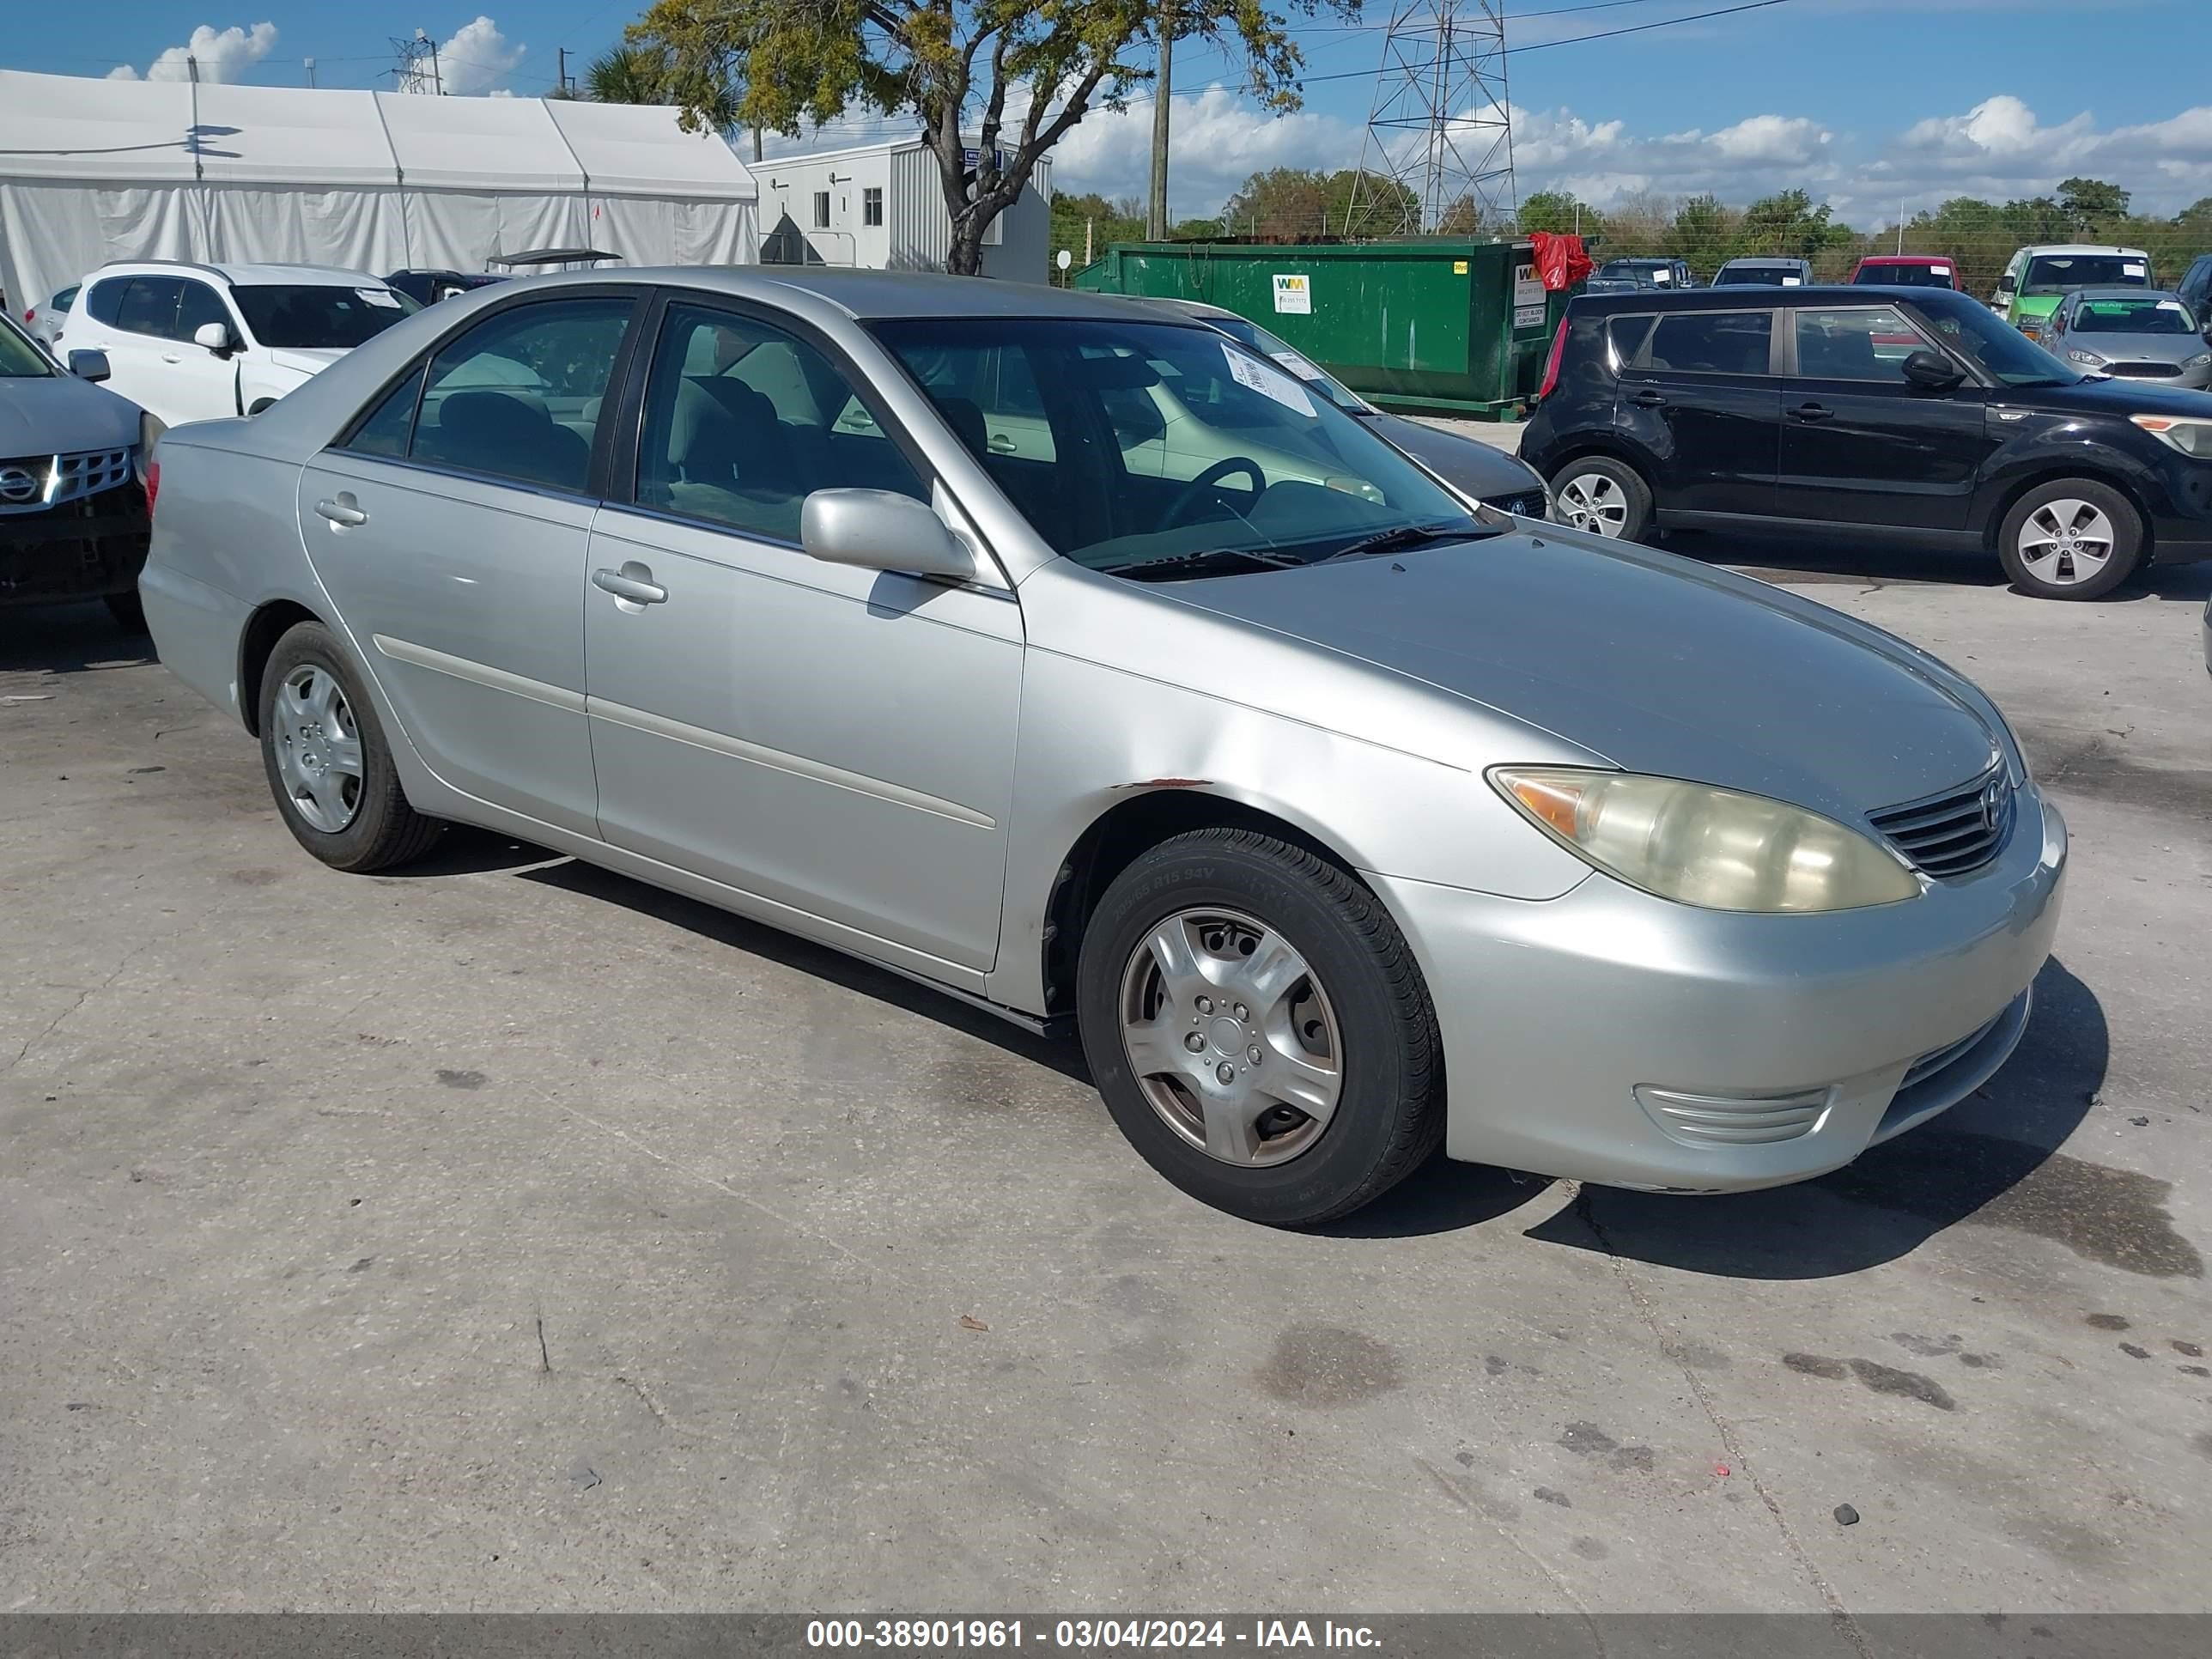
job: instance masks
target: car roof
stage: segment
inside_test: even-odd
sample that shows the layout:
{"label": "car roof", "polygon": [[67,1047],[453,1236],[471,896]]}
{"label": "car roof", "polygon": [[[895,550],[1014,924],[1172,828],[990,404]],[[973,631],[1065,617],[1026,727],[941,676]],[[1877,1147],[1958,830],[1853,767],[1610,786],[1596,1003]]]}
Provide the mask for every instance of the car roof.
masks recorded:
{"label": "car roof", "polygon": [[2057,244],[2054,245],[2032,245],[2022,247],[2019,252],[2028,256],[2098,254],[2115,254],[2148,259],[2142,249],[2115,245]]}
{"label": "car roof", "polygon": [[1904,300],[1924,306],[1980,305],[1980,301],[1948,289],[1911,285],[1815,283],[1787,289],[1747,285],[1690,289],[1647,289],[1631,294],[1583,295],[1573,299],[1573,307],[1608,313],[1645,313],[1676,310],[1743,310],[1747,308],[1801,307],[1809,304],[1862,307],[1887,300]]}
{"label": "car roof", "polygon": [[1795,267],[1808,266],[1809,262],[1799,258],[1785,256],[1745,256],[1729,259],[1724,263],[1723,269],[1735,266],[1764,266],[1767,265]]}
{"label": "car roof", "polygon": [[2179,295],[2171,290],[2124,284],[2085,285],[2067,296],[2071,300],[2124,299],[2134,301],[2152,302],[2161,301],[2179,301]]}
{"label": "car roof", "polygon": [[161,275],[190,273],[220,278],[237,286],[280,285],[349,287],[384,285],[384,279],[369,273],[324,265],[151,259],[110,262],[89,275],[85,281],[113,275]]}
{"label": "car roof", "polygon": [[[498,284],[502,296],[521,290],[548,290],[562,287],[662,286],[720,294],[773,305],[787,305],[796,296],[811,297],[857,320],[924,318],[1060,318],[1129,323],[1129,298],[1025,283],[929,273],[793,266],[623,267],[519,277]],[[1176,325],[1163,314],[1159,321]]]}
{"label": "car roof", "polygon": [[1932,263],[1957,264],[1951,256],[1934,253],[1906,253],[1903,254],[1863,256],[1858,263],[1863,266],[1877,266],[1917,264]]}

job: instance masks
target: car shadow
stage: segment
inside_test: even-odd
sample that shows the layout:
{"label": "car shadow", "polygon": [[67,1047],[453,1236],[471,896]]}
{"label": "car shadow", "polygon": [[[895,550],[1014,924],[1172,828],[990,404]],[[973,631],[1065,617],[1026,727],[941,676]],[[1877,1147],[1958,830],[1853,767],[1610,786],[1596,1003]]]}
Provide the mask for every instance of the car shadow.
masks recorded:
{"label": "car shadow", "polygon": [[1906,1255],[1934,1235],[1962,1223],[2003,1226],[2054,1238],[2087,1256],[2147,1271],[2189,1273],[2192,1251],[2159,1206],[2164,1185],[2068,1156],[2059,1150],[2086,1115],[2106,1077],[2110,1039],[2102,1007],[2090,988],[2054,957],[2037,977],[2035,1012],[2020,1047],[1995,1079],[1936,1121],[1872,1149],[1850,1165],[1813,1182],[1755,1193],[1697,1199],[1594,1187],[1527,1232],[1531,1238],[1686,1271],[1735,1278],[1803,1280],[1850,1273]]}
{"label": "car shadow", "polygon": [[143,632],[123,629],[100,602],[14,607],[0,610],[0,672],[65,673],[144,665],[156,660],[151,639]]}
{"label": "car shadow", "polygon": [[376,872],[376,879],[398,881],[511,871],[564,859],[568,856],[495,831],[469,825],[449,823],[428,854],[404,866]]}
{"label": "car shadow", "polygon": [[1089,1086],[1092,1082],[1079,1043],[1072,1039],[1048,1038],[866,962],[738,915],[574,859],[517,869],[517,877],[621,906],[714,942],[816,977],[987,1042]]}
{"label": "car shadow", "polygon": [[[1843,530],[1793,531],[1786,541],[1775,536],[1716,532],[1669,532],[1665,550],[1703,562],[1723,565],[1784,585],[1878,587],[1892,581],[2005,590],[2008,580],[1993,555],[1978,550],[1914,547],[1852,536]],[[2096,603],[2120,604],[2154,598],[2178,602],[2202,601],[2212,593],[2212,561],[2179,564],[2154,564]]]}

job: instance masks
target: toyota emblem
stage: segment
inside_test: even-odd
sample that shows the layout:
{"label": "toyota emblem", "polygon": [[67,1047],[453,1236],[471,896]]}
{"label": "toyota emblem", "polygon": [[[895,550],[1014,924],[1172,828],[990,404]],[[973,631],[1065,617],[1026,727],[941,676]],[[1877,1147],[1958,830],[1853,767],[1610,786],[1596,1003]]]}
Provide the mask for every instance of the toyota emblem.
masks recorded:
{"label": "toyota emblem", "polygon": [[1981,803],[1982,815],[1985,829],[1993,833],[1998,829],[2002,821],[2005,801],[2005,785],[2002,779],[1990,783],[1984,793]]}
{"label": "toyota emblem", "polygon": [[0,466],[0,502],[20,505],[38,500],[43,490],[45,482],[39,475],[21,465]]}

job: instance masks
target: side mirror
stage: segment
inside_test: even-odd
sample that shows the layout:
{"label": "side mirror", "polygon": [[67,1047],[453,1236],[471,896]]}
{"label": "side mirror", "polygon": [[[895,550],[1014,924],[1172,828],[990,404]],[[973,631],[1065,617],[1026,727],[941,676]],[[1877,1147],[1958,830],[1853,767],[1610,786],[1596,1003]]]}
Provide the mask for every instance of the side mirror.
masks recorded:
{"label": "side mirror", "polygon": [[193,336],[194,343],[212,353],[222,355],[233,349],[234,343],[231,330],[221,322],[211,322],[198,326]]}
{"label": "side mirror", "polygon": [[1953,390],[1963,381],[1964,375],[1955,364],[1938,352],[1926,348],[1913,350],[1902,362],[1901,370],[1906,382],[1917,389],[1939,392]]}
{"label": "side mirror", "polygon": [[106,354],[103,350],[79,349],[68,353],[67,367],[70,375],[94,383],[105,381],[111,378],[112,371]]}
{"label": "side mirror", "polygon": [[928,505],[901,494],[866,489],[832,489],[812,491],[802,505],[800,540],[805,553],[820,562],[876,570],[970,580],[975,574],[975,558]]}

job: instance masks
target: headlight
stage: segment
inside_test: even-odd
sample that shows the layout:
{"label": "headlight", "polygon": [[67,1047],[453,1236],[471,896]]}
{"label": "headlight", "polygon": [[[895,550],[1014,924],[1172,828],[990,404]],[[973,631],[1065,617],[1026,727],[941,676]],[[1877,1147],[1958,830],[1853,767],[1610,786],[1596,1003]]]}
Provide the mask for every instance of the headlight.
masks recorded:
{"label": "headlight", "polygon": [[2078,349],[2068,349],[2066,355],[2072,362],[2089,367],[2099,368],[2105,366],[2107,360],[2095,353]]}
{"label": "headlight", "polygon": [[2212,364],[2212,351],[2194,356],[2186,361],[2183,366],[2186,368],[2194,368]]}
{"label": "headlight", "polygon": [[2196,459],[2212,460],[2212,419],[2147,415],[2131,416],[2132,422],[2184,453]]}
{"label": "headlight", "polygon": [[1719,910],[1770,913],[1832,911],[1893,903],[1920,896],[1922,884],[1899,858],[1866,836],[1817,814],[1771,799],[1679,780],[1587,769],[1497,767],[1486,775],[1505,799],[1540,830],[1592,865],[1639,889],[1676,902]]}

